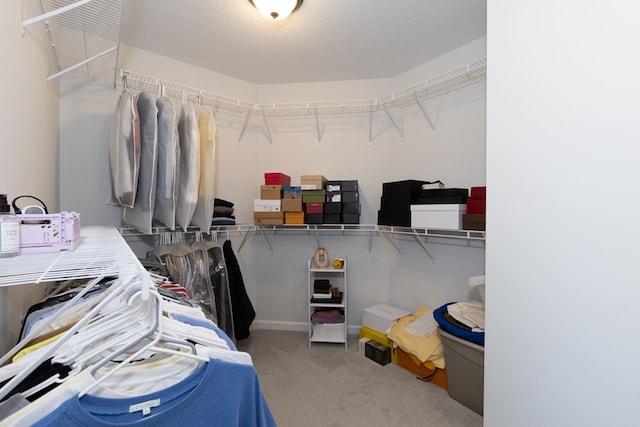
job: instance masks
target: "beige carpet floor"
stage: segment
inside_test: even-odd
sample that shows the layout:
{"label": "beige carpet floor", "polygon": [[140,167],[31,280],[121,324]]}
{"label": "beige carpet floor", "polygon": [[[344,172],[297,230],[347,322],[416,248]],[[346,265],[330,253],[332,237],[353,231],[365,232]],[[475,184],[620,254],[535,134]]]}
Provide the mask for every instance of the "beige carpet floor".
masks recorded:
{"label": "beige carpet floor", "polygon": [[339,344],[314,343],[309,347],[306,333],[300,332],[261,330],[252,330],[250,337],[238,343],[238,348],[251,354],[260,379],[262,390],[279,427],[386,426],[482,426],[484,418],[448,396],[447,391],[431,383],[418,380],[414,374],[395,364],[382,366],[367,358],[358,351],[358,336],[350,336],[348,350]]}

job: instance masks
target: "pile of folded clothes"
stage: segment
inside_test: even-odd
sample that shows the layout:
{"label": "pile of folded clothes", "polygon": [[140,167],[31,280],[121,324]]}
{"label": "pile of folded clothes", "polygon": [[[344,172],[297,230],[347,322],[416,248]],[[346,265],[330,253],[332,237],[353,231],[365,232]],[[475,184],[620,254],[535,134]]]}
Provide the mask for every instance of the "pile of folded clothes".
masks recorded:
{"label": "pile of folded clothes", "polygon": [[450,302],[438,308],[433,311],[433,317],[441,328],[446,332],[458,337],[479,345],[484,346],[485,332],[484,328],[485,308],[484,303]]}
{"label": "pile of folded clothes", "polygon": [[214,210],[212,222],[212,225],[236,225],[236,220],[234,214],[234,203],[223,199],[215,198],[214,203]]}

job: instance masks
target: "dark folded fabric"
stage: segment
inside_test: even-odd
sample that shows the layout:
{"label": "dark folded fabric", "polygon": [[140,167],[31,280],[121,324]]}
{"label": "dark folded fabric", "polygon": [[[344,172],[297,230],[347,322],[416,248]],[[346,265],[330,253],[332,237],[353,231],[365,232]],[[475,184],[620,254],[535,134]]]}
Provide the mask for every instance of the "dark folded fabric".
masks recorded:
{"label": "dark folded fabric", "polygon": [[234,207],[234,203],[227,201],[223,199],[215,198],[214,201],[214,209],[216,205],[217,206]]}

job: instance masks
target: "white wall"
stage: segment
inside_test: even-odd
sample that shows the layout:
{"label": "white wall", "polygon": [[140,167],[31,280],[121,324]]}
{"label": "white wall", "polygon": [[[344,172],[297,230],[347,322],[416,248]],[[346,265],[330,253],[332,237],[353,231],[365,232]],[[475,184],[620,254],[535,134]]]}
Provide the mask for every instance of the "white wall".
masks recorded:
{"label": "white wall", "polygon": [[[21,2],[12,1],[4,3],[0,21],[0,50],[3,56],[3,64],[0,68],[0,91],[3,95],[3,100],[0,104],[0,163],[2,167],[0,193],[8,195],[9,201],[20,195],[26,194],[33,195],[43,200],[52,212],[58,208],[57,172],[58,168],[58,98],[57,85],[44,83],[48,73],[45,53],[30,28],[21,37]],[[27,285],[0,289],[0,354],[4,354],[16,341],[20,318],[24,317],[24,308],[41,297],[37,287]],[[19,206],[35,203],[32,199],[19,200]]]}
{"label": "white wall", "polygon": [[[393,112],[405,135],[401,137],[384,112],[375,113],[373,123],[373,140],[369,141],[369,115],[320,116],[321,140],[318,144],[316,123],[313,117],[275,118],[268,121],[273,144],[268,142],[262,120],[253,116],[239,142],[244,116],[220,111],[216,117],[218,159],[217,196],[235,203],[235,215],[240,223],[252,223],[253,199],[258,198],[264,172],[279,171],[291,175],[295,186],[302,174],[322,174],[331,179],[355,179],[359,181],[363,224],[376,224],[383,182],[405,179],[441,179],[450,186],[468,187],[485,184],[485,87],[481,84],[427,104],[437,124],[434,132],[417,108]],[[362,308],[382,302],[413,310],[421,303],[434,307],[449,301],[470,299],[466,277],[484,273],[484,249],[453,242],[431,246],[436,262],[432,263],[419,245],[410,238],[398,238],[402,256],[382,237],[375,238],[369,254],[369,237],[321,237],[331,255],[349,258],[350,308],[350,325],[360,325]],[[106,204],[110,194],[108,162],[108,131],[120,89],[113,90],[108,82],[89,81],[66,75],[61,81],[61,202],[63,209],[80,211],[83,224],[119,224],[119,210]],[[411,70],[396,79],[257,86],[125,46],[119,62],[124,69],[206,91],[258,103],[327,100],[371,99],[381,97],[485,56],[485,40],[481,39],[432,62],[422,70]],[[317,246],[314,236],[271,236],[272,252],[263,236],[250,238],[238,255],[248,293],[256,307],[258,326],[293,329],[306,327],[306,262]],[[239,248],[241,235],[232,238],[235,250]],[[74,186],[81,180],[84,184],[80,190]]]}
{"label": "white wall", "polygon": [[637,275],[640,262],[637,184],[640,180],[640,128],[637,124],[640,89],[637,82],[640,30],[637,23],[638,6],[630,3],[563,2],[494,1],[488,6],[487,175],[488,194],[487,289],[487,333],[485,360],[485,425],[493,426],[636,425],[639,370],[637,356],[640,349],[640,288]]}

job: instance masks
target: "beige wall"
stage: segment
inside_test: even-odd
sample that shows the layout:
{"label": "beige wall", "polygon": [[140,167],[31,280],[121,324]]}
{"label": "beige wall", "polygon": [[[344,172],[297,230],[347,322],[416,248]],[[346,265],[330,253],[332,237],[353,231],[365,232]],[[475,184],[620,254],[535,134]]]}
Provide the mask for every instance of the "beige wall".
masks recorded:
{"label": "beige wall", "polygon": [[[30,28],[21,36],[21,1],[4,2],[0,19],[0,50],[4,59],[0,72],[0,92],[3,98],[0,104],[0,193],[7,194],[9,201],[22,194],[34,195],[42,199],[51,211],[58,210],[58,84],[44,82],[48,74],[47,53]],[[4,354],[9,347],[14,344],[24,311],[31,302],[40,299],[39,288],[28,285],[0,290],[0,353]]]}

